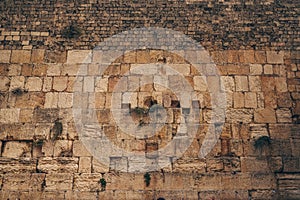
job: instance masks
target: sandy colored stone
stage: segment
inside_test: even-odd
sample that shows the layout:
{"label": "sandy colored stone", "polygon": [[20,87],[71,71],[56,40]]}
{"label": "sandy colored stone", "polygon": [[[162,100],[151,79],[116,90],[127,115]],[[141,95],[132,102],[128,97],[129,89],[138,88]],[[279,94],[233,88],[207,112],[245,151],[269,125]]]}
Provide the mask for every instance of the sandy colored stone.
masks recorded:
{"label": "sandy colored stone", "polygon": [[252,92],[246,92],[245,95],[245,107],[248,108],[257,108],[257,100],[256,93]]}
{"label": "sandy colored stone", "polygon": [[250,74],[253,75],[261,75],[263,71],[262,65],[260,64],[251,64],[250,67]]}
{"label": "sandy colored stone", "polygon": [[62,65],[60,64],[49,64],[48,67],[47,72],[47,76],[60,76],[61,72]]}
{"label": "sandy colored stone", "polygon": [[69,52],[68,50],[67,59],[67,64],[71,64],[84,63],[91,63],[92,55],[90,50],[70,50]]}
{"label": "sandy colored stone", "polygon": [[128,79],[128,91],[139,91],[140,84],[139,81],[139,79],[140,81],[139,76],[129,76]]}
{"label": "sandy colored stone", "polygon": [[31,76],[33,69],[33,65],[31,64],[24,64],[22,65],[21,74],[23,76]]}
{"label": "sandy colored stone", "polygon": [[9,63],[10,62],[11,54],[11,50],[1,50],[0,53],[0,63]]}
{"label": "sandy colored stone", "polygon": [[253,92],[261,91],[261,80],[260,76],[248,76],[249,82],[249,89],[252,93]]}
{"label": "sandy colored stone", "polygon": [[166,69],[166,75],[175,75],[179,73],[181,75],[186,76],[190,75],[190,65],[188,64],[169,64],[163,67]]}
{"label": "sandy colored stone", "polygon": [[136,55],[137,55],[136,51],[132,51],[128,52],[125,52],[124,54],[124,58],[123,58],[125,63],[136,63],[136,58],[137,60]]}
{"label": "sandy colored stone", "polygon": [[247,76],[235,76],[235,79],[236,91],[248,91],[248,80]]}
{"label": "sandy colored stone", "polygon": [[84,173],[80,174],[75,174],[74,179],[74,187],[73,185],[74,190],[79,191],[101,191],[101,186],[99,183],[100,178],[101,180],[102,175],[98,173]]}
{"label": "sandy colored stone", "polygon": [[44,61],[45,51],[44,49],[33,49],[32,51],[31,58],[31,62],[34,63],[42,63]]}
{"label": "sandy colored stone", "polygon": [[282,109],[278,109],[276,110],[277,122],[280,123],[291,123],[292,121],[292,114],[290,109],[288,108],[280,108]]}
{"label": "sandy colored stone", "polygon": [[288,91],[287,84],[287,79],[284,77],[275,77],[275,87],[278,92],[286,92]]}
{"label": "sandy colored stone", "polygon": [[25,77],[23,76],[15,76],[11,78],[10,87],[9,91],[10,90],[11,91],[15,89],[19,89],[17,88],[23,89],[25,80]]}
{"label": "sandy colored stone", "polygon": [[19,76],[21,73],[21,65],[19,64],[10,64],[9,66],[7,75],[10,76]]}
{"label": "sandy colored stone", "polygon": [[45,97],[45,101],[44,108],[57,108],[58,100],[58,93],[46,93]]}
{"label": "sandy colored stone", "polygon": [[84,76],[83,88],[83,92],[94,92],[95,86],[95,81],[94,76],[86,76],[85,78]]}
{"label": "sandy colored stone", "polygon": [[31,109],[21,109],[20,112],[19,118],[19,122],[23,122],[23,123],[25,122],[30,123],[33,119],[33,110]]}
{"label": "sandy colored stone", "polygon": [[52,80],[53,82],[52,77],[44,77],[43,86],[42,92],[43,90],[43,92],[47,92],[51,91],[52,87]]}
{"label": "sandy colored stone", "polygon": [[4,76],[0,76],[0,91],[4,92],[8,90],[10,85],[10,79],[8,79],[8,78]]}
{"label": "sandy colored stone", "polygon": [[3,157],[13,158],[24,157],[30,157],[31,155],[31,144],[29,143],[23,142],[11,141],[6,143],[2,154]]}
{"label": "sandy colored stone", "polygon": [[243,108],[245,105],[245,98],[244,93],[240,92],[235,92],[233,95],[233,102],[234,108]]}
{"label": "sandy colored stone", "polygon": [[92,173],[107,173],[109,170],[109,166],[107,166],[100,162],[94,157],[93,156],[92,163]]}
{"label": "sandy colored stone", "polygon": [[63,157],[67,156],[67,157],[72,155],[72,141],[64,140],[56,140],[54,146],[53,153],[54,157]]}
{"label": "sandy colored stone", "polygon": [[265,63],[266,61],[266,52],[264,51],[255,51],[255,62],[258,63]]}
{"label": "sandy colored stone", "polygon": [[76,76],[78,74],[79,70],[82,66],[83,65],[68,64],[64,64],[61,69],[61,75],[64,76]]}
{"label": "sandy colored stone", "polygon": [[78,170],[78,158],[70,157],[58,157],[54,158],[50,157],[42,157],[44,158],[40,158],[38,164],[37,169],[44,172],[49,174],[66,173],[76,173]]}
{"label": "sandy colored stone", "polygon": [[226,112],[226,122],[232,123],[241,122],[246,123],[250,123],[252,121],[253,115],[253,111],[249,109],[227,109]]}
{"label": "sandy colored stone", "polygon": [[276,123],[276,121],[275,110],[271,108],[265,108],[263,109],[256,109],[254,113],[254,121],[260,123]]}
{"label": "sandy colored stone", "polygon": [[79,160],[79,167],[78,172],[81,173],[91,173],[92,162],[90,161],[92,161],[92,157],[80,157]]}
{"label": "sandy colored stone", "polygon": [[27,50],[12,50],[11,58],[11,62],[14,63],[29,63],[30,61],[31,55],[31,51]]}
{"label": "sandy colored stone", "polygon": [[95,87],[95,92],[107,92],[108,88],[108,77],[98,77],[96,78]]}
{"label": "sandy colored stone", "polygon": [[106,96],[105,93],[96,92],[94,95],[94,97],[93,97],[95,101],[94,100],[94,105],[96,109],[104,109],[105,107]]}
{"label": "sandy colored stone", "polygon": [[42,77],[46,76],[47,72],[48,65],[44,64],[35,64],[33,68],[32,75],[35,76],[42,76]]}
{"label": "sandy colored stone", "polygon": [[61,174],[47,174],[46,177],[46,188],[45,186],[46,191],[57,191],[64,190],[62,191],[72,190],[73,182],[73,177],[71,173],[63,173]]}
{"label": "sandy colored stone", "polygon": [[0,122],[3,123],[13,123],[18,122],[19,119],[20,109],[0,109]]}
{"label": "sandy colored stone", "polygon": [[194,89],[197,91],[207,91],[207,88],[206,77],[202,76],[194,76],[193,81],[194,79]]}
{"label": "sandy colored stone", "polygon": [[57,91],[63,91],[67,88],[67,84],[68,78],[66,77],[54,77],[53,80],[53,89]]}
{"label": "sandy colored stone", "polygon": [[244,50],[243,53],[243,58],[242,60],[240,56],[239,59],[240,62],[249,63],[255,63],[254,51],[252,50]]}
{"label": "sandy colored stone", "polygon": [[230,76],[221,76],[221,83],[223,84],[222,87],[223,85],[222,91],[229,92],[231,92],[235,90],[235,87],[234,78]]}
{"label": "sandy colored stone", "polygon": [[273,74],[273,66],[268,64],[266,65],[264,65],[263,70],[264,68],[263,72],[264,70],[264,74]]}
{"label": "sandy colored stone", "polygon": [[26,82],[25,87],[26,90],[31,91],[41,91],[42,87],[43,81],[41,78],[37,77],[29,77]]}
{"label": "sandy colored stone", "polygon": [[58,107],[61,108],[71,108],[73,105],[73,94],[71,93],[61,92],[63,93],[58,93]]}
{"label": "sandy colored stone", "polygon": [[91,155],[87,150],[86,148],[80,140],[75,140],[73,143],[73,156],[78,157],[90,157]]}
{"label": "sandy colored stone", "polygon": [[282,51],[277,52],[275,51],[268,51],[266,52],[267,56],[267,63],[276,64],[280,64],[284,63],[284,52]]}

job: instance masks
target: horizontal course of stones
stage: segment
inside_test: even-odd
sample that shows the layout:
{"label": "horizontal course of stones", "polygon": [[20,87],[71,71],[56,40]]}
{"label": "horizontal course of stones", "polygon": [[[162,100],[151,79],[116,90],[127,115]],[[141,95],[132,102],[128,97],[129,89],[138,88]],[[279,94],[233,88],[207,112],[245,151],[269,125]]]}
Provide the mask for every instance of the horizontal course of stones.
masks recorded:
{"label": "horizontal course of stones", "polygon": [[[261,2],[256,0],[248,1],[221,0],[217,1],[209,0],[174,0],[170,1],[158,0],[153,1],[105,0],[87,0],[77,1],[73,0],[55,1],[4,0],[0,2],[0,49],[28,49],[44,47],[49,50],[62,51],[70,49],[91,49],[104,39],[121,32],[140,27],[160,27],[179,31],[201,43],[205,48],[213,50],[230,49],[271,49],[275,50],[286,49],[299,50],[299,20],[297,16],[299,5],[298,1],[286,1],[270,0]],[[76,27],[71,35],[66,34],[65,30],[70,30],[69,27]]]}
{"label": "horizontal course of stones", "polygon": [[[299,86],[300,70],[298,54],[288,51],[255,51],[249,50],[231,51],[214,51],[210,53],[215,62],[224,85],[222,88],[219,84],[213,85],[226,94],[227,102],[225,124],[221,139],[205,159],[199,159],[198,154],[203,137],[210,122],[210,114],[211,108],[209,94],[203,83],[201,75],[196,72],[191,64],[175,58],[170,54],[155,50],[145,50],[133,51],[124,55],[111,64],[100,79],[94,76],[99,69],[94,56],[89,60],[82,59],[81,55],[88,55],[89,51],[70,50],[60,56],[60,60],[55,63],[49,62],[47,52],[41,48],[32,50],[0,50],[0,133],[1,147],[0,168],[1,198],[41,198],[72,199],[77,198],[98,199],[125,198],[130,199],[157,198],[161,196],[166,198],[205,199],[209,198],[246,199],[250,197],[254,199],[271,199],[279,195],[297,198],[300,190],[295,186],[299,181],[299,143],[299,123],[300,107]],[[105,134],[111,134],[116,144],[124,140],[130,150],[135,150],[130,145],[132,138],[115,138],[116,128],[109,119],[110,99],[116,80],[138,65],[160,62],[162,57],[174,69],[184,76],[200,95],[200,113],[199,122],[201,126],[194,141],[183,157],[173,163],[171,167],[165,168],[160,172],[152,172],[150,186],[146,187],[144,181],[144,174],[118,173],[112,167],[101,164],[87,151],[79,139],[75,126],[72,112],[74,83],[80,67],[84,66],[84,70],[80,74],[83,79],[83,89],[86,81],[93,84],[93,91],[98,97],[95,106],[101,113],[98,122],[107,128]],[[128,81],[125,86],[128,91],[132,82],[140,83],[138,91],[133,90],[137,96],[143,92],[150,92],[145,96],[152,96],[157,89],[154,85],[143,87],[142,81]],[[271,137],[270,149],[262,152],[257,151],[254,146],[255,140],[261,136]],[[170,125],[176,125],[176,109],[163,103],[163,95],[160,103],[170,108],[171,116]],[[103,177],[107,182],[106,192],[101,192],[99,181]],[[146,151],[147,141],[142,140],[139,151]],[[130,106],[144,106],[144,98],[140,100]],[[223,137],[230,142],[224,146],[229,152],[224,151]],[[134,78],[128,74],[127,79]],[[170,138],[166,137],[165,143]],[[58,130],[60,123],[62,127]]]}

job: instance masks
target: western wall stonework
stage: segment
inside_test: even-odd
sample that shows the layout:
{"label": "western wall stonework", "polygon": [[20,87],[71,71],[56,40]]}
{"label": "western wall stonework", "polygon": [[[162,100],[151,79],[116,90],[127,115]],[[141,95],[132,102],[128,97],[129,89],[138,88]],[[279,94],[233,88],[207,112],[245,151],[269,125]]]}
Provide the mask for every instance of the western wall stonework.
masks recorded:
{"label": "western wall stonework", "polygon": [[[299,2],[272,0],[261,1],[207,0],[138,1],[116,0],[47,0],[1,0],[0,5],[0,151],[0,199],[204,199],[300,199],[300,105]],[[116,58],[104,61],[109,65],[101,74],[101,53],[95,49],[102,42],[116,34],[142,27],[155,27],[168,29],[186,35],[205,48],[215,65],[218,72],[216,77],[209,62],[201,65],[206,77],[190,62],[178,53],[160,49],[142,48],[123,52]],[[84,145],[74,119],[74,105],[94,109],[95,119],[87,118],[86,131],[97,136],[96,123],[111,142],[127,151],[148,154],[166,146],[179,135],[195,129],[196,133],[187,149],[179,159],[172,160],[162,169],[146,172],[134,171],[135,165],[126,156],[112,157],[107,165],[100,162],[95,154]],[[121,130],[113,117],[113,95],[119,95],[121,102],[120,109],[130,109],[128,116],[142,129],[149,125],[151,106],[158,105],[165,110],[166,120],[161,121],[162,128],[151,137],[135,138]],[[183,109],[183,102],[177,98],[173,91],[152,82],[162,81],[170,87],[185,90],[182,78],[192,87],[196,95],[189,102],[198,108],[199,113],[190,118],[197,127],[188,127],[186,132],[179,131],[184,115],[194,115],[189,109]],[[214,109],[210,88],[226,95],[224,124],[214,124],[211,114]],[[210,126],[216,130],[221,129],[221,134],[211,151],[202,159],[198,155]],[[168,65],[170,69],[165,71],[166,79],[160,80],[159,70],[152,66]],[[130,98],[123,93],[113,94],[119,80],[123,80],[121,88]],[[148,36],[142,36],[132,43],[143,41],[146,46]],[[74,91],[79,88],[84,92],[77,98]],[[137,70],[138,66],[149,66],[146,71]],[[111,46],[118,49],[118,43]]]}

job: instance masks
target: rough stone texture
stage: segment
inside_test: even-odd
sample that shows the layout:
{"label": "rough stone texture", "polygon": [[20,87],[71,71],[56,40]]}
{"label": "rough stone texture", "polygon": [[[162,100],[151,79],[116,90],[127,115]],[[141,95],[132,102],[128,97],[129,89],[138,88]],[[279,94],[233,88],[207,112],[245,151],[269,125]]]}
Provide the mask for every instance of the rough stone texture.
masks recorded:
{"label": "rough stone texture", "polygon": [[[300,145],[299,133],[300,111],[299,20],[296,15],[299,3],[295,1],[272,1],[252,2],[199,0],[179,1],[98,1],[94,0],[41,2],[24,0],[11,1],[5,0],[0,2],[1,23],[0,34],[0,199],[157,199],[161,197],[167,199],[299,199]],[[109,44],[113,49],[111,55],[107,55],[95,48],[108,37],[136,27],[150,27],[154,26],[179,31],[193,39],[207,50],[219,70],[217,75],[210,60],[201,55],[179,50],[171,53],[172,45],[164,43],[165,39],[157,35],[159,42],[171,51],[145,48],[119,51],[120,42]],[[102,163],[83,145],[82,136],[95,139],[106,136],[116,147],[146,155],[149,166],[157,165],[156,155],[151,153],[180,138],[188,138],[194,128],[196,133],[189,147],[178,160],[168,156],[166,167],[149,173],[151,178],[149,185],[145,183],[145,174],[137,171],[136,167],[145,164],[140,159],[117,155],[110,157],[108,163]],[[213,123],[212,113],[222,103],[226,103],[224,126],[219,123]],[[154,43],[147,35],[137,33],[136,40],[121,43],[134,46],[140,40],[146,45]],[[210,137],[208,143],[202,144],[209,129],[222,131],[220,137]],[[199,150],[206,144],[212,144],[213,148],[205,158],[199,158]],[[129,117],[121,120],[123,127],[117,126],[118,118],[112,114],[112,107]],[[143,138],[135,138],[126,132],[131,123],[137,126],[136,134],[141,134]],[[154,127],[152,121],[158,119],[160,129],[154,135],[145,137],[145,132],[153,133]],[[72,111],[81,112],[83,124],[77,126]],[[226,99],[217,98],[208,91],[219,91],[226,94]],[[187,99],[189,92],[183,78],[195,92]],[[190,62],[191,57],[202,63],[196,67]],[[172,151],[181,150],[182,143],[176,143]],[[79,28],[79,36],[67,30]],[[198,126],[187,126],[184,122],[195,122]],[[102,177],[106,182],[106,186],[100,185]],[[122,91],[114,92],[119,81],[119,87]],[[98,156],[110,151],[99,152],[95,149]],[[118,172],[122,168],[132,173]],[[81,135],[80,129],[88,131]],[[108,65],[103,72],[103,63]],[[95,148],[103,145],[96,143]],[[77,108],[89,108],[84,111]],[[197,109],[186,109],[190,106]],[[218,102],[213,106],[212,101]]]}

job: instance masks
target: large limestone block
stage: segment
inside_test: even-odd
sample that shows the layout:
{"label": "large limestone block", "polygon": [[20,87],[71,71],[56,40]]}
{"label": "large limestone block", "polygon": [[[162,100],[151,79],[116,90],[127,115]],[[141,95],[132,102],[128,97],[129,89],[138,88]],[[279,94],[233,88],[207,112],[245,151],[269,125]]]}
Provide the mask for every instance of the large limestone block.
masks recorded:
{"label": "large limestone block", "polygon": [[267,63],[276,64],[283,64],[284,62],[284,52],[282,51],[277,52],[275,51],[269,51],[265,52],[267,53]]}
{"label": "large limestone block", "polygon": [[64,157],[60,157],[54,158],[50,157],[46,157],[39,160],[37,168],[41,171],[47,173],[76,173],[78,170],[78,158]]}
{"label": "large limestone block", "polygon": [[85,63],[91,63],[92,55],[90,50],[70,50],[72,51],[68,51],[67,60],[67,64]]}
{"label": "large limestone block", "polygon": [[2,154],[3,157],[13,158],[24,157],[30,157],[31,155],[31,143],[24,142],[10,141],[5,144],[3,153]]}
{"label": "large limestone block", "polygon": [[30,61],[31,55],[31,51],[27,50],[12,50],[11,58],[11,62],[14,63],[29,63]]}
{"label": "large limestone block", "polygon": [[256,109],[254,113],[254,121],[258,123],[276,123],[276,121],[275,110],[271,108],[265,108],[263,109]]}
{"label": "large limestone block", "polygon": [[11,54],[11,50],[0,50],[0,63],[9,63],[10,61]]}

